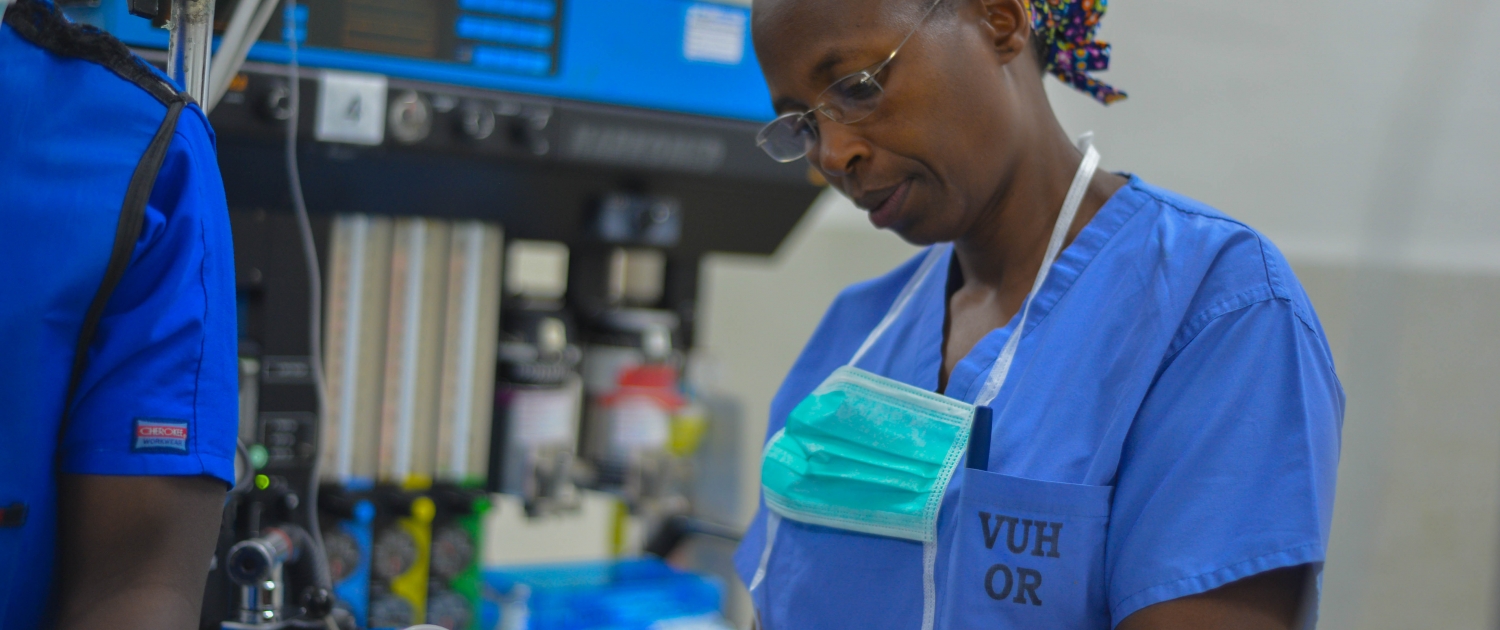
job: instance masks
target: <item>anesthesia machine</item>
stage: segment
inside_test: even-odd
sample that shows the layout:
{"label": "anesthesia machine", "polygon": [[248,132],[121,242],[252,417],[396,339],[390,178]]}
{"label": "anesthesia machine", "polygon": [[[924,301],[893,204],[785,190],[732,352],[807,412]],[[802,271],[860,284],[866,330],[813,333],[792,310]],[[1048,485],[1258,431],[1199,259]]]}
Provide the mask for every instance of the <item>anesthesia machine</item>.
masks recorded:
{"label": "anesthesia machine", "polygon": [[[748,3],[666,0],[97,0],[59,2],[74,20],[98,25],[176,75],[211,115],[234,230],[240,330],[240,482],[230,496],[205,600],[202,628],[403,628],[424,622],[451,629],[634,626],[574,614],[586,608],[564,569],[498,565],[485,549],[510,535],[498,516],[529,522],[583,518],[590,497],[607,499],[613,531],[607,555],[667,554],[685,534],[735,535],[695,509],[695,448],[723,413],[690,378],[700,262],[707,252],[772,253],[819,193],[802,165],[776,164],[755,147],[756,130],[773,116],[750,42]],[[704,602],[697,576],[629,563],[629,589],[663,583]],[[538,286],[516,268],[528,247],[555,252],[551,286]],[[544,611],[545,601],[569,602],[566,616]]]}

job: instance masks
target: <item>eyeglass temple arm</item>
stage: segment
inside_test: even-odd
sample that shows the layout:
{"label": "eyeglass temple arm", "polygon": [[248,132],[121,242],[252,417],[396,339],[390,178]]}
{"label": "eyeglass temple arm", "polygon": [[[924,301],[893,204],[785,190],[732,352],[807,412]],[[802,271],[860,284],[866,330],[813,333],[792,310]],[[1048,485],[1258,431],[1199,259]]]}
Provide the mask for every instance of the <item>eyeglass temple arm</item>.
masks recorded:
{"label": "eyeglass temple arm", "polygon": [[935,0],[926,9],[919,20],[893,51],[888,56],[888,57],[867,74],[872,77],[878,75],[896,56],[919,30],[937,6],[945,0]]}

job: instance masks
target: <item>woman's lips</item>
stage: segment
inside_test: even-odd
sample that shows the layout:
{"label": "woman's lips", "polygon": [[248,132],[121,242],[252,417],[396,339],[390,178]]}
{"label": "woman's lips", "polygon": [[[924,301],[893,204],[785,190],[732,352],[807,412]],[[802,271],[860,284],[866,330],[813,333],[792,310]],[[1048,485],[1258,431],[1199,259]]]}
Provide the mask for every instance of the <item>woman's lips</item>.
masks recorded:
{"label": "woman's lips", "polygon": [[899,184],[885,200],[869,211],[869,221],[878,229],[884,229],[892,225],[896,220],[909,192],[912,181],[908,179]]}

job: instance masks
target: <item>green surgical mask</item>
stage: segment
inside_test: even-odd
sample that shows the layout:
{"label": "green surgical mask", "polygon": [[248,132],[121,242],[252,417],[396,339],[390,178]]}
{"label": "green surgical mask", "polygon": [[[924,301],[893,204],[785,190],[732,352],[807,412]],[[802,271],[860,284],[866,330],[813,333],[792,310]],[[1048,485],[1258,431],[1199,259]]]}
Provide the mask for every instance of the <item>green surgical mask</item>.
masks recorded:
{"label": "green surgical mask", "polygon": [[753,591],[763,581],[781,519],[915,541],[923,543],[924,630],[932,629],[935,616],[934,574],[938,512],[948,484],[967,446],[975,408],[991,403],[1003,385],[1023,333],[1033,296],[1045,281],[1099,162],[1099,156],[1086,135],[1079,143],[1084,156],[1055,225],[1038,274],[1014,332],[1003,347],[973,405],[853,367],[901,313],[947,251],[944,247],[933,246],[888,311],[845,367],[839,368],[791,412],[783,429],[769,439],[763,455],[762,490],[768,509],[765,547],[749,589]]}
{"label": "green surgical mask", "polygon": [[788,519],[852,531],[930,543],[942,495],[967,444],[975,406],[847,366],[837,370],[790,413],[785,428],[771,439],[765,450],[761,474],[767,506]]}

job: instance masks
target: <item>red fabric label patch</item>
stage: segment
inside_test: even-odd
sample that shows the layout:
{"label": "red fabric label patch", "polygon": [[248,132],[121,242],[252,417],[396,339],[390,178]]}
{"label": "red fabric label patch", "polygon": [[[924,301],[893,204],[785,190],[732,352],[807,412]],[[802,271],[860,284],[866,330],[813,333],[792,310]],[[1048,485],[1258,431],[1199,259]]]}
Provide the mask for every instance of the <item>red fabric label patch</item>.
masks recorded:
{"label": "red fabric label patch", "polygon": [[135,419],[132,452],[149,453],[186,454],[188,450],[189,427],[187,422],[167,419]]}

